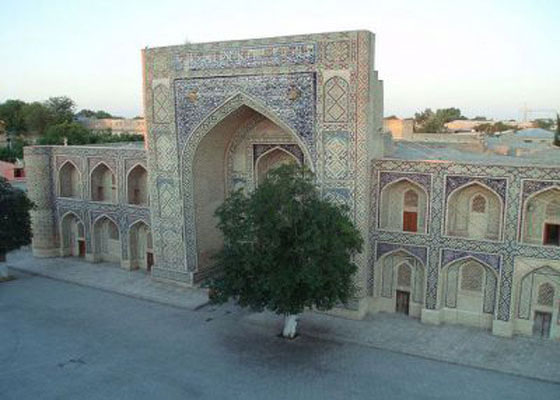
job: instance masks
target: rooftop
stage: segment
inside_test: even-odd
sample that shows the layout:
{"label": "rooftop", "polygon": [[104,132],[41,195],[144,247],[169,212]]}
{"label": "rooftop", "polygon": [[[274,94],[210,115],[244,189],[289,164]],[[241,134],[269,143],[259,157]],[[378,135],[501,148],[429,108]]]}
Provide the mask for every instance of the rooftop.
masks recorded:
{"label": "rooftop", "polygon": [[468,151],[464,149],[458,149],[446,143],[423,143],[407,141],[394,142],[394,149],[393,153],[384,157],[386,159],[397,159],[417,161],[444,161],[468,163],[496,164],[522,166],[539,165],[549,165],[560,166],[560,147],[541,151],[527,155],[519,156],[510,156],[500,155],[493,153]]}

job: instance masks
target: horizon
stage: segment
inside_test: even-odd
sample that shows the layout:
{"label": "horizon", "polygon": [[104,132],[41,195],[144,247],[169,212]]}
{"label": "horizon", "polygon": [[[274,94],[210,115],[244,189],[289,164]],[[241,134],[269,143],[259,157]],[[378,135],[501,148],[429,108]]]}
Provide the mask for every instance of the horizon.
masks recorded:
{"label": "horizon", "polygon": [[[3,6],[9,10],[0,16],[0,44],[7,55],[1,62],[0,102],[10,99],[41,101],[53,96],[66,95],[76,101],[77,109],[105,110],[114,115],[130,118],[143,114],[141,66],[141,48],[182,45],[188,40],[192,43],[238,40],[349,30],[368,30],[376,34],[375,67],[384,83],[384,116],[410,117],[426,108],[434,109],[456,107],[468,118],[479,116],[502,120],[522,120],[522,108],[560,111],[560,57],[551,38],[560,36],[560,4],[552,1],[474,1],[465,6],[451,5],[443,1],[419,2],[400,0],[391,3],[348,1],[344,9],[332,0],[322,1],[321,7],[290,1],[269,4],[248,0],[224,5],[214,0],[204,4],[170,1],[157,3],[127,1],[91,6],[85,2],[60,2],[10,1]],[[530,119],[554,117],[552,112],[531,115]],[[276,16],[271,24],[270,15]]]}

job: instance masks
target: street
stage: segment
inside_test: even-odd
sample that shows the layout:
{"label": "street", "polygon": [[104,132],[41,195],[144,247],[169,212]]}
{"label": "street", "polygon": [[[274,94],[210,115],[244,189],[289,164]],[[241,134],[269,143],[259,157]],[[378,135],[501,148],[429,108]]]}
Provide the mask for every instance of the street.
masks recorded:
{"label": "street", "polygon": [[560,385],[414,357],[354,344],[321,340],[303,336],[291,341],[280,339],[274,330],[241,320],[246,312],[232,306],[207,306],[197,311],[190,311],[31,275],[16,273],[18,279],[0,284],[0,399],[295,399],[560,399]]}

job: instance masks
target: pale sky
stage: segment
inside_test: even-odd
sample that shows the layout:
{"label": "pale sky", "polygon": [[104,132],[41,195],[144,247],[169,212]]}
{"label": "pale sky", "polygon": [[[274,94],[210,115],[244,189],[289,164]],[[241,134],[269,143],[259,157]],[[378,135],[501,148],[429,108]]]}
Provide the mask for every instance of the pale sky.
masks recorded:
{"label": "pale sky", "polygon": [[376,53],[375,66],[385,86],[385,115],[396,114],[405,118],[424,108],[459,107],[467,117],[482,115],[498,118],[520,118],[520,110],[525,104],[532,109],[560,109],[560,0],[456,1],[421,0],[317,1],[182,0],[46,1],[0,0],[0,102],[12,97],[27,101],[44,100],[50,96],[67,95],[76,101],[78,108],[102,109],[128,118],[142,113],[141,72],[140,50],[145,47],[180,44],[187,39],[192,42],[240,39],[358,29],[366,29],[376,33]]}

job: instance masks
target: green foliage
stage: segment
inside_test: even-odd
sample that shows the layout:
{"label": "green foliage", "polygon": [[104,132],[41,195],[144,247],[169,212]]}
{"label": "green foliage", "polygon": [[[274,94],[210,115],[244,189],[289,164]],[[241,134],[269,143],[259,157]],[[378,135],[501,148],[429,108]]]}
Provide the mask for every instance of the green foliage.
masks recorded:
{"label": "green foliage", "polygon": [[487,117],[483,116],[477,116],[473,118],[470,120],[477,121],[486,121],[488,120]]}
{"label": "green foliage", "polygon": [[453,108],[439,109],[434,113],[430,108],[425,109],[423,112],[415,113],[415,132],[432,133],[440,133],[447,132],[445,124],[454,120],[467,119],[461,113],[460,109],[451,107]]}
{"label": "green foliage", "polygon": [[24,192],[11,186],[4,177],[0,177],[0,256],[9,251],[14,250],[30,243],[32,234],[31,231],[31,224],[29,212],[33,207],[33,203],[28,198]]}
{"label": "green foliage", "polygon": [[6,130],[11,133],[15,133],[17,134],[25,131],[25,124],[24,117],[22,111],[23,107],[25,106],[25,102],[18,100],[8,100],[0,104],[0,120],[3,120],[6,124]]}
{"label": "green foliage", "polygon": [[353,274],[358,270],[352,260],[353,255],[362,250],[363,240],[347,214],[348,210],[322,199],[313,182],[313,174],[307,169],[294,166],[283,166],[271,172],[262,184],[249,196],[242,191],[234,192],[215,213],[219,218],[218,226],[224,234],[224,247],[217,257],[217,264],[222,274],[210,283],[212,301],[220,303],[232,298],[241,306],[259,310],[267,309],[285,315],[301,313],[306,307],[315,307],[321,310],[328,310],[340,303],[346,304],[354,294]]}
{"label": "green foliage", "polygon": [[80,124],[75,122],[64,122],[60,124],[50,126],[46,131],[43,137],[38,140],[38,144],[43,145],[63,145],[65,137],[68,141],[68,145],[80,145],[106,143],[137,141],[143,141],[143,135],[127,134],[114,135],[109,131],[94,133]]}
{"label": "green foliage", "polygon": [[65,96],[61,96],[57,97],[50,97],[45,103],[45,105],[49,111],[52,117],[52,124],[59,124],[65,122],[70,122],[74,119],[74,114],[75,104],[73,100]]}
{"label": "green foliage", "polygon": [[554,121],[552,119],[548,118],[549,119],[537,119],[534,121],[537,127],[542,129],[549,130],[554,125]]}
{"label": "green foliage", "polygon": [[20,137],[16,137],[11,139],[11,147],[0,147],[0,160],[1,160],[13,163],[18,159],[23,159],[23,147],[29,145],[29,143]]}
{"label": "green foliage", "polygon": [[475,131],[480,132],[484,132],[489,134],[493,134],[509,130],[515,130],[516,128],[515,126],[506,124],[500,121],[499,122],[493,123],[486,123],[480,124],[475,127]]}
{"label": "green foliage", "polygon": [[52,123],[54,119],[50,109],[42,103],[38,102],[32,102],[24,105],[22,109],[23,116],[25,124],[26,132],[34,132],[40,135],[44,133],[48,125]]}

